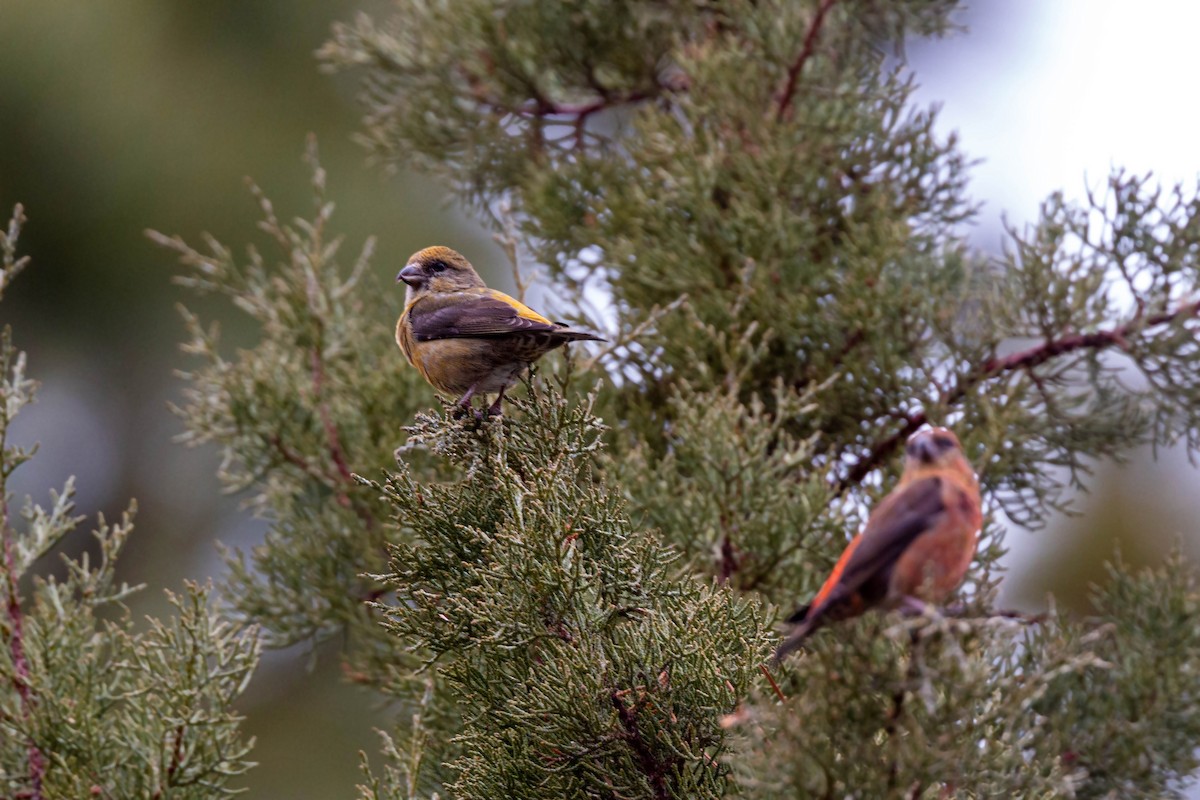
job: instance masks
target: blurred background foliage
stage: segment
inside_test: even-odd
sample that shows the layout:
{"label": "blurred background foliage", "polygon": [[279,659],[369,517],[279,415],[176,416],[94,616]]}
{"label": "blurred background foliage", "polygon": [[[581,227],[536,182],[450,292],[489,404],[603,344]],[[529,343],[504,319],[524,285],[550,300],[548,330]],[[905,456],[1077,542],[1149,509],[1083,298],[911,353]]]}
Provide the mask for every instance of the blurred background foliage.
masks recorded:
{"label": "blurred background foliage", "polygon": [[[21,243],[35,264],[16,284],[2,311],[42,386],[39,402],[18,419],[14,435],[20,443],[41,442],[40,456],[14,475],[14,492],[39,497],[72,473],[80,479],[79,511],[117,518],[132,496],[139,500],[138,536],[120,565],[123,579],[152,587],[136,597],[135,615],[167,612],[160,588],[225,573],[214,544],[252,545],[265,529],[231,498],[220,498],[213,450],[188,450],[171,441],[183,428],[167,407],[180,399],[181,384],[171,373],[185,363],[177,348],[185,333],[175,306],[186,294],[171,282],[176,262],[144,237],[151,227],[194,239],[203,231],[239,243],[255,237],[249,226],[257,205],[242,181],[250,175],[272,194],[284,217],[311,212],[310,176],[301,161],[308,132],[318,135],[341,230],[355,249],[371,233],[379,238],[378,274],[367,277],[366,290],[391,291],[397,264],[422,243],[445,240],[477,253],[490,246],[487,236],[445,206],[444,193],[429,181],[405,175],[394,181],[364,162],[363,151],[349,139],[357,118],[351,80],[320,75],[313,53],[329,35],[330,25],[371,3],[214,2],[167,4],[135,0],[89,5],[60,0],[11,0],[0,15],[0,206],[24,203],[30,218]],[[357,750],[378,750],[371,726],[387,719],[366,694],[339,681],[336,661],[288,651],[268,655],[243,704],[249,734],[259,738],[252,758],[261,764],[245,782],[261,797],[345,796],[358,778]],[[251,329],[222,304],[186,299],[198,313],[225,318],[227,344],[245,341]],[[379,319],[381,334],[389,337],[393,319]],[[83,531],[68,547],[89,546]]]}
{"label": "blurred background foliage", "polygon": [[[171,442],[182,428],[167,408],[182,388],[171,372],[184,363],[176,348],[184,332],[174,307],[184,292],[171,284],[174,261],[144,238],[146,227],[195,239],[203,230],[228,241],[246,241],[254,202],[242,181],[249,174],[273,197],[283,218],[310,212],[307,172],[300,163],[306,133],[317,133],[340,228],[353,251],[371,233],[380,239],[365,291],[391,291],[395,268],[418,246],[445,242],[467,253],[478,266],[507,269],[483,230],[445,204],[444,191],[427,178],[385,176],[350,139],[358,125],[353,76],[321,76],[312,53],[328,38],[331,23],[385,5],[367,0],[158,3],[142,0],[79,3],[66,0],[6,0],[0,20],[0,209],[24,202],[29,218],[22,244],[36,264],[14,288],[2,311],[43,385],[39,402],[18,421],[17,441],[42,443],[41,457],[13,477],[16,494],[40,494],[70,473],[80,477],[79,511],[117,516],[131,496],[139,501],[138,534],[121,565],[124,581],[149,583],[134,613],[164,612],[160,588],[224,573],[214,542],[248,546],[264,529],[239,508],[237,498],[218,499],[214,451],[186,450]],[[1080,505],[1084,513],[1034,537],[1016,533],[1007,539],[1021,568],[1006,580],[1002,603],[1035,609],[1052,589],[1061,608],[1085,609],[1088,582],[1104,579],[1100,565],[1117,539],[1129,563],[1157,561],[1175,537],[1194,527],[1196,474],[1177,453],[1167,452],[1154,464],[1146,452],[1124,467],[1106,467]],[[336,660],[293,651],[268,655],[245,700],[246,733],[259,737],[248,785],[257,797],[344,797],[358,777],[356,751],[378,749],[370,729],[387,718],[366,694],[337,679]],[[976,8],[964,22],[986,32],[991,17],[1012,18],[1005,3]],[[231,317],[226,340],[244,342],[251,332]],[[188,304],[207,318],[227,313],[189,297]],[[380,336],[390,335],[391,318],[379,319]],[[936,59],[937,69],[956,69],[954,60]],[[84,536],[67,546],[88,546]]]}

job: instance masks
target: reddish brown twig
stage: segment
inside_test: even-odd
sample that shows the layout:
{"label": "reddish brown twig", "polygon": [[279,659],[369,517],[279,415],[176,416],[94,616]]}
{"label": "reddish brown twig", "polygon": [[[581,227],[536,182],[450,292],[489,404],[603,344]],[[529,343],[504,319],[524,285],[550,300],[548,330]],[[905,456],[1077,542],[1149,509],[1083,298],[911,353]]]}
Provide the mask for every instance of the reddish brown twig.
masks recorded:
{"label": "reddish brown twig", "polygon": [[658,97],[667,88],[661,85],[622,93],[599,91],[593,99],[577,103],[566,103],[552,100],[540,92],[536,86],[528,86],[534,98],[526,104],[518,106],[510,105],[490,94],[482,85],[478,85],[472,93],[476,102],[498,113],[541,119],[553,117],[575,118],[582,121],[599,112],[635,104]]}
{"label": "reddish brown twig", "polygon": [[788,69],[787,79],[778,101],[776,116],[776,121],[782,121],[786,119],[797,89],[799,77],[806,63],[815,51],[817,39],[828,13],[837,0],[823,0],[819,5],[807,32],[800,52]]}
{"label": "reddish brown twig", "polygon": [[786,702],[786,698],[778,684],[774,679],[765,665],[760,664],[759,668],[762,673],[767,679],[778,698],[782,702]]}
{"label": "reddish brown twig", "polygon": [[160,800],[165,794],[165,790],[171,787],[175,775],[178,771],[182,764],[184,751],[184,741],[185,726],[181,723],[174,730],[171,758],[163,779],[152,796],[153,800]]}
{"label": "reddish brown twig", "polygon": [[337,478],[314,465],[285,443],[278,434],[272,434],[268,440],[272,446],[284,461],[295,466],[310,477],[324,484],[336,482]]}
{"label": "reddish brown twig", "polygon": [[641,89],[619,94],[605,93],[587,102],[574,104],[554,102],[540,96],[531,108],[517,109],[515,113],[542,117],[551,116],[567,116],[585,118],[601,111],[638,103],[657,96],[660,92],[656,90]]}
{"label": "reddish brown twig", "polygon": [[922,411],[908,415],[904,425],[897,431],[874,444],[865,456],[858,460],[845,476],[836,483],[834,491],[835,495],[841,495],[851,486],[859,483],[883,461],[902,442],[927,422],[927,415]]}
{"label": "reddish brown twig", "polygon": [[718,583],[725,584],[741,566],[741,560],[738,555],[738,550],[729,535],[725,534],[721,539],[719,551],[720,555],[718,565]]}
{"label": "reddish brown twig", "polygon": [[640,732],[638,726],[636,706],[632,708],[626,705],[623,699],[623,692],[615,691],[609,696],[615,708],[624,732],[623,738],[630,744],[641,770],[647,779],[657,800],[669,800],[671,793],[668,787],[666,777],[670,766],[661,762]]}
{"label": "reddish brown twig", "polygon": [[[313,385],[313,398],[318,410],[326,435],[330,456],[342,480],[352,485],[354,481],[352,473],[348,466],[343,448],[341,444],[339,432],[322,397],[325,376],[323,360],[317,347],[313,346],[310,357]],[[347,497],[343,505],[347,505],[349,501]]]}
{"label": "reddish brown twig", "polygon": [[[1130,337],[1138,332],[1167,325],[1181,318],[1190,318],[1200,315],[1200,300],[1178,306],[1173,310],[1148,317],[1138,318],[1122,325],[1085,334],[1074,334],[1046,341],[1039,345],[999,358],[992,358],[983,363],[977,370],[964,376],[958,383],[941,394],[936,404],[947,407],[958,402],[975,386],[998,375],[1018,370],[1031,370],[1060,355],[1085,350],[1098,350],[1115,347],[1128,350]],[[864,457],[858,460],[835,486],[835,492],[840,495],[851,486],[859,483],[876,468],[908,437],[929,420],[924,410],[907,415],[900,429],[875,443]]]}

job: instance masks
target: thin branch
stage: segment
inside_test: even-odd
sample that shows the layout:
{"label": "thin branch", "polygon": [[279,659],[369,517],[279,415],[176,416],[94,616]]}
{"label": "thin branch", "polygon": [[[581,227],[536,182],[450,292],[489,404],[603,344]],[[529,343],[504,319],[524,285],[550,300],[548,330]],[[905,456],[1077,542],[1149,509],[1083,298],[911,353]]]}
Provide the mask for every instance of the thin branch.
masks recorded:
{"label": "thin branch", "polygon": [[645,88],[622,93],[605,92],[587,101],[576,103],[568,103],[551,100],[532,84],[528,87],[533,95],[532,101],[518,106],[510,105],[493,96],[481,86],[477,86],[472,93],[475,101],[499,113],[541,119],[557,117],[576,118],[576,123],[602,111],[635,104],[658,97],[667,87],[657,84],[652,88]]}
{"label": "thin branch", "polygon": [[[310,364],[313,382],[312,386],[313,400],[321,419],[327,442],[328,452],[337,472],[328,478],[337,501],[343,508],[352,509],[369,531],[375,529],[376,520],[369,510],[360,503],[355,503],[348,488],[358,485],[354,473],[350,470],[340,438],[340,433],[323,398],[325,371],[318,344],[314,345],[310,353]],[[300,457],[300,463],[307,463]]]}
{"label": "thin branch", "polygon": [[323,484],[334,483],[337,479],[312,464],[300,454],[288,446],[278,434],[273,434],[268,440],[284,461],[295,466],[305,474]]}
{"label": "thin branch", "polygon": [[[580,372],[588,372],[596,363],[622,347],[626,347],[642,338],[661,319],[680,308],[688,299],[688,294],[681,294],[665,306],[656,305],[647,312],[645,318],[625,334],[619,330],[608,332],[608,341],[595,351],[594,355],[580,365]],[[598,325],[598,320],[592,322]]]}
{"label": "thin branch", "polygon": [[738,570],[741,564],[741,560],[738,556],[738,550],[727,532],[721,539],[719,549],[718,576],[718,583],[725,584]]}
{"label": "thin branch", "polygon": [[1024,625],[1040,625],[1048,621],[1051,617],[1048,612],[1027,613],[1012,609],[991,609],[981,616],[975,617],[968,616],[965,608],[950,607],[942,610],[941,615],[947,617],[954,617],[966,619],[981,619],[985,620],[996,619],[1003,619],[1016,621]]}
{"label": "thin branch", "polygon": [[590,72],[586,81],[595,94],[589,99],[578,102],[566,102],[553,100],[542,91],[533,77],[523,81],[531,99],[515,106],[495,96],[488,88],[484,81],[467,72],[465,76],[472,98],[478,103],[496,113],[526,118],[536,122],[529,129],[536,150],[544,146],[544,123],[567,125],[572,127],[571,139],[575,150],[580,150],[584,145],[588,119],[595,114],[656,99],[664,95],[685,91],[691,86],[686,75],[678,74],[654,77],[652,85],[623,92],[614,91],[604,87]]}
{"label": "thin branch", "polygon": [[666,780],[667,765],[662,763],[652,750],[649,744],[639,731],[636,711],[624,703],[621,692],[615,691],[609,697],[617,711],[624,733],[624,738],[630,743],[642,771],[652,787],[656,800],[670,800],[671,796]]}
{"label": "thin branch", "polygon": [[[345,483],[350,484],[354,483],[353,475],[348,466],[338,430],[322,397],[325,374],[323,361],[318,349],[315,345],[311,350],[310,359],[313,381],[313,389],[314,401],[318,409],[326,435],[331,459],[337,469],[338,474]],[[347,496],[343,505],[348,505],[349,500]]]}
{"label": "thin branch", "polygon": [[843,494],[850,486],[858,484],[869,474],[904,441],[928,421],[924,411],[905,416],[905,424],[897,431],[874,444],[865,456],[858,460],[842,479],[837,482],[834,487],[835,496]]}
{"label": "thin branch", "polygon": [[598,112],[637,103],[657,97],[662,88],[657,86],[653,89],[641,89],[619,94],[608,93],[583,103],[567,103],[555,102],[539,96],[533,106],[515,109],[514,113],[529,116],[543,117],[562,116],[584,119]]}
{"label": "thin branch", "polygon": [[759,668],[770,684],[780,702],[786,702],[786,697],[777,683],[765,665],[760,664]]}
{"label": "thin branch", "polygon": [[[3,343],[3,364],[5,373],[1,378],[7,383],[10,378],[8,370],[12,368],[11,382],[0,393],[0,478],[0,536],[3,540],[4,562],[4,580],[7,597],[4,607],[9,620],[9,649],[14,672],[12,681],[19,697],[22,720],[28,725],[32,716],[35,703],[29,664],[25,649],[23,618],[16,563],[16,531],[10,527],[7,477],[20,461],[20,451],[10,452],[7,437],[12,415],[23,403],[23,354],[16,353],[16,367],[9,362],[13,354],[6,332]],[[22,206],[17,204],[6,232],[0,230],[0,296],[12,279],[28,262],[28,257],[16,258],[16,245],[21,226],[25,219]],[[27,736],[27,760],[31,790],[24,793],[29,800],[42,800],[46,761],[44,755],[31,736]]]}
{"label": "thin branch", "polygon": [[776,122],[784,121],[787,117],[797,89],[799,76],[805,65],[815,51],[817,41],[821,29],[829,12],[837,0],[823,0],[819,6],[806,34],[800,53],[789,68],[786,82],[779,99],[776,116]]}
{"label": "thin branch", "polygon": [[172,753],[164,779],[157,788],[152,798],[158,800],[163,797],[166,789],[172,786],[174,777],[182,764],[184,752],[183,744],[185,729],[184,723],[180,723],[174,730]]}
{"label": "thin branch", "polygon": [[[1002,374],[1019,370],[1031,370],[1060,355],[1087,350],[1101,350],[1116,346],[1126,351],[1129,347],[1128,337],[1143,331],[1168,325],[1180,319],[1193,318],[1200,315],[1200,299],[1180,306],[1173,310],[1148,317],[1134,319],[1122,325],[1085,334],[1076,334],[1046,341],[1039,345],[999,358],[988,359],[975,371],[967,374],[953,387],[941,393],[937,405],[947,406],[958,402],[978,384]],[[926,411],[919,411],[906,416],[904,425],[897,431],[875,443],[835,485],[835,493],[839,495],[860,482],[875,469],[903,442],[929,420]]]}
{"label": "thin branch", "polygon": [[502,200],[494,217],[501,230],[493,235],[493,239],[504,251],[509,261],[516,290],[516,299],[523,303],[526,302],[526,293],[533,279],[527,279],[522,273],[518,248],[519,242],[516,220],[510,202],[507,198]]}

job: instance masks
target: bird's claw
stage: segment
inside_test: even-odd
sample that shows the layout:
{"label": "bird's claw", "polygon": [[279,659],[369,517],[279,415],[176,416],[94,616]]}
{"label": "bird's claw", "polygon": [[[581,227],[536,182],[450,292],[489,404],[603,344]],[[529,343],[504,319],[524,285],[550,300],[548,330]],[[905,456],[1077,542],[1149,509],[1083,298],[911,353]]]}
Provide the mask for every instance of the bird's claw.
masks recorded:
{"label": "bird's claw", "polygon": [[917,598],[906,595],[901,600],[899,606],[901,613],[905,616],[921,616],[932,613],[936,614],[936,610],[929,604]]}

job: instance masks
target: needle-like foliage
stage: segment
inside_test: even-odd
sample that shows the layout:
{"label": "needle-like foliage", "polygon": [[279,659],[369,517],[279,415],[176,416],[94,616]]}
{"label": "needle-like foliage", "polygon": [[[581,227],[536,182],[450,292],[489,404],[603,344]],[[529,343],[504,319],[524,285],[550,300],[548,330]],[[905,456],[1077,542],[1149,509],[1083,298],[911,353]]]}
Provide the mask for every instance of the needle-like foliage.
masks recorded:
{"label": "needle-like foliage", "polygon": [[[115,525],[100,517],[93,532],[94,548],[75,559],[63,558],[59,570],[47,564],[51,552],[84,521],[74,513],[74,482],[70,478],[46,508],[28,500],[16,511],[7,485],[10,475],[35,452],[8,442],[9,429],[17,413],[35,399],[36,383],[26,375],[26,357],[13,343],[8,326],[0,334],[0,539],[4,548],[0,569],[0,796],[25,800],[57,798],[216,798],[236,793],[236,778],[253,765],[247,759],[252,744],[240,735],[241,715],[232,709],[258,662],[259,644],[254,631],[235,626],[209,607],[209,589],[190,583],[181,594],[167,593],[176,614],[137,625],[122,601],[138,589],[115,579],[116,562],[133,531],[133,504]],[[0,232],[0,296],[28,261],[15,255],[23,215],[19,206],[6,232]]]}
{"label": "needle-like foliage", "polygon": [[[285,224],[259,195],[272,257],[251,248],[244,260],[214,241],[202,252],[171,238],[195,289],[225,293],[260,329],[259,341],[230,355],[193,316],[188,350],[201,358],[183,414],[193,441],[219,444],[230,489],[245,490],[272,525],[265,544],[233,562],[237,608],[281,644],[346,632],[347,675],[401,701],[399,720],[361,791],[366,798],[1000,797],[1156,797],[1178,791],[1196,766],[1200,661],[1194,578],[1181,559],[1141,575],[1116,566],[1091,619],[1017,618],[991,609],[1002,546],[998,515],[1035,528],[1063,508],[1069,485],[1087,486],[1088,465],[1145,444],[1200,447],[1200,201],[1194,188],[1158,189],[1150,178],[1118,172],[1083,203],[1057,196],[993,258],[972,249],[963,237],[974,208],[966,193],[968,160],[929,109],[914,108],[904,39],[950,32],[954,3],[940,0],[409,1],[384,21],[363,17],[337,28],[322,58],[363,77],[363,139],[381,162],[435,172],[467,207],[494,221],[509,248],[533,254],[577,317],[608,332],[610,344],[554,357],[508,418],[483,422],[426,411],[432,394],[393,348],[390,327],[402,301],[361,288],[368,258],[342,270],[319,167],[315,219]],[[905,438],[927,423],[953,426],[981,477],[988,517],[978,558],[954,613],[908,619],[876,614],[824,631],[783,668],[764,662],[778,618],[817,587],[874,502],[894,483]]]}

